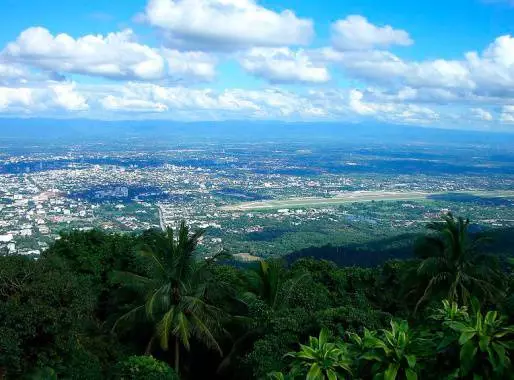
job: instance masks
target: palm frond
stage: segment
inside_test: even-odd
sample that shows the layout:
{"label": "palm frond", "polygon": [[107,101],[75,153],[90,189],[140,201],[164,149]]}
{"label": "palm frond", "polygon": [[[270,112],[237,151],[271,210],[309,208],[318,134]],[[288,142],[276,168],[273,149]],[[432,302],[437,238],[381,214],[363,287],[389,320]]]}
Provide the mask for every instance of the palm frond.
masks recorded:
{"label": "palm frond", "polygon": [[175,307],[172,306],[164,315],[157,325],[156,331],[160,341],[161,348],[166,351],[169,349],[169,338],[172,332],[172,324],[176,317],[175,314]]}
{"label": "palm frond", "polygon": [[117,319],[114,324],[111,330],[112,331],[114,332],[120,323],[129,322],[133,323],[137,317],[144,309],[144,305],[141,305],[137,307],[132,309]]}
{"label": "palm frond", "polygon": [[207,346],[216,350],[223,356],[223,353],[221,348],[210,329],[206,325],[204,322],[193,313],[190,317],[195,328],[194,329],[195,336],[200,340],[204,342]]}

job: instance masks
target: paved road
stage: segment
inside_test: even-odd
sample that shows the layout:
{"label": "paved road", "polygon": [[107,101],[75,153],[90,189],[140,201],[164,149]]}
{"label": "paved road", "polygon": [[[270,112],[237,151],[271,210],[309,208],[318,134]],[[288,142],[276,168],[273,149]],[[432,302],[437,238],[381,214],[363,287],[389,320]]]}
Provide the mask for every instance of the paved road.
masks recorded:
{"label": "paved road", "polygon": [[159,220],[160,228],[164,231],[166,231],[166,226],[164,218],[162,209],[160,204],[157,204],[159,216]]}

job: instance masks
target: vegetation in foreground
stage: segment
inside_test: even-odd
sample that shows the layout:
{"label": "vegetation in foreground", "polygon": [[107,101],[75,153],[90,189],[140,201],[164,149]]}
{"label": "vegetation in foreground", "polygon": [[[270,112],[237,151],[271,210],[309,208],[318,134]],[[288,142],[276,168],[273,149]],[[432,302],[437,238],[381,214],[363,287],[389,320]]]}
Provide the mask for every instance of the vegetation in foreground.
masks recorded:
{"label": "vegetation in foreground", "polygon": [[449,215],[429,226],[426,236],[420,237],[414,248],[415,258],[408,260],[394,260],[376,268],[340,267],[328,261],[303,258],[286,267],[281,261],[262,261],[243,268],[232,264],[228,255],[219,253],[206,260],[195,251],[203,231],[191,232],[184,222],[177,231],[147,231],[139,235],[109,234],[99,231],[65,233],[38,260],[17,256],[0,256],[0,378],[13,379],[403,379],[514,379],[511,364],[514,352],[514,299],[511,294],[514,276],[506,258],[487,255],[487,238],[469,232],[469,221]]}

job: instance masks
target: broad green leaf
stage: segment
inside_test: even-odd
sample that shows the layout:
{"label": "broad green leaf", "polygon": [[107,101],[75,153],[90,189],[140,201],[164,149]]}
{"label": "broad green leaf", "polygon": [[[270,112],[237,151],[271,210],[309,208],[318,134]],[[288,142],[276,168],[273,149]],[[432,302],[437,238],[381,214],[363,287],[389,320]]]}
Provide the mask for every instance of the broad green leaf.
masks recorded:
{"label": "broad green leaf", "polygon": [[406,358],[409,366],[410,368],[414,368],[416,365],[416,357],[413,355],[405,355]]}
{"label": "broad green leaf", "polygon": [[328,342],[329,332],[326,328],[322,328],[319,335],[319,345],[320,347]]}
{"label": "broad green leaf", "polygon": [[417,376],[416,372],[409,368],[405,370],[405,373],[407,380],[417,380],[418,377]]}
{"label": "broad green leaf", "polygon": [[470,331],[472,332],[464,332],[460,335],[459,340],[459,344],[462,345],[469,341],[471,339],[476,335],[476,332],[474,331]]}
{"label": "broad green leaf", "polygon": [[306,380],[319,380],[323,378],[321,370],[318,364],[316,363],[314,363],[310,368],[310,369],[306,377]]}
{"label": "broad green leaf", "polygon": [[326,372],[328,380],[338,380],[338,376],[337,376],[336,372],[331,369],[328,369]]}
{"label": "broad green leaf", "polygon": [[501,345],[493,342],[492,345],[493,350],[496,352],[498,360],[498,363],[503,369],[504,367],[505,369],[507,356],[506,355],[505,348]]}
{"label": "broad green leaf", "polygon": [[483,352],[487,352],[489,346],[490,340],[491,340],[489,336],[483,335],[479,337],[479,346],[481,351]]}
{"label": "broad green leaf", "polygon": [[469,372],[473,365],[475,356],[477,352],[478,348],[474,346],[472,341],[468,341],[461,347],[460,354],[460,359],[462,371],[463,373],[461,374],[465,375]]}
{"label": "broad green leaf", "polygon": [[400,366],[398,363],[390,363],[388,367],[384,373],[384,380],[395,380]]}

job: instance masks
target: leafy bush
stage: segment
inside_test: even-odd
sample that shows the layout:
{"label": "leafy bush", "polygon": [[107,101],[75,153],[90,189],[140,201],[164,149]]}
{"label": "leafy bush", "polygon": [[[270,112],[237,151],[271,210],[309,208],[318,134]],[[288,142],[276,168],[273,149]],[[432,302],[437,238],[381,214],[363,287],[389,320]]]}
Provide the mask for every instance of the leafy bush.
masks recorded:
{"label": "leafy bush", "polygon": [[119,380],[178,380],[178,377],[173,369],[165,363],[156,359],[151,356],[131,356],[118,364],[115,369],[114,379]]}

